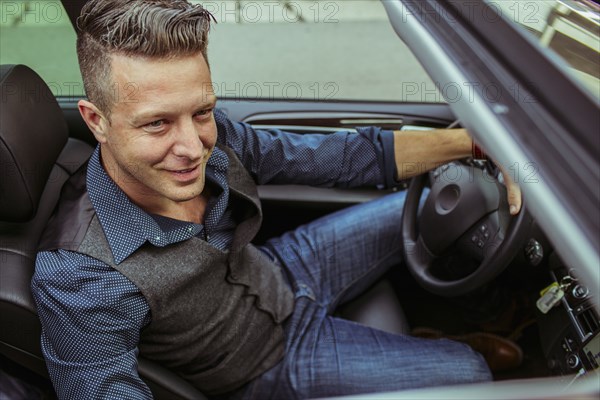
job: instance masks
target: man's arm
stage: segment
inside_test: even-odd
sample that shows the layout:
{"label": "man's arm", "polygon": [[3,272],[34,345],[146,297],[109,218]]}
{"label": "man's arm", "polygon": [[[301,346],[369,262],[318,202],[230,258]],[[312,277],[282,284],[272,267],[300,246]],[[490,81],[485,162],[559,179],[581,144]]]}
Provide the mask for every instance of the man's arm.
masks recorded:
{"label": "man's arm", "polygon": [[406,179],[424,173],[441,165],[457,159],[468,157],[471,153],[471,139],[465,129],[437,129],[439,130],[416,131],[394,131],[394,149],[397,173],[398,179]]}
{"label": "man's arm", "polygon": [[[441,129],[437,130],[417,131],[394,131],[394,149],[397,175],[399,179],[406,179],[426,172],[448,162],[470,156],[472,149],[472,139],[465,129]],[[521,194],[519,186],[513,181],[502,165],[498,164],[505,180],[511,214],[517,214],[521,207]]]}
{"label": "man's arm", "polygon": [[55,389],[60,399],[91,398],[97,399],[114,398],[147,399],[152,397],[150,390],[139,377],[137,370],[137,347],[140,329],[149,322],[150,312],[145,300],[136,287],[121,274],[98,260],[72,252],[59,250],[38,254],[35,273],[32,282],[32,291],[42,325],[42,350]]}
{"label": "man's arm", "polygon": [[389,182],[393,184],[393,178],[386,179],[383,144],[381,139],[384,134],[389,135],[390,155],[392,155],[392,132],[373,127],[367,128],[360,128],[358,133],[345,131],[326,134],[300,134],[287,132],[276,129],[263,130],[255,129],[247,124],[229,120],[222,111],[215,110],[215,118],[219,131],[219,142],[233,149],[258,184],[301,184],[325,187],[343,187],[374,186]]}
{"label": "man's arm", "polygon": [[[294,183],[328,187],[347,187],[383,185],[392,186],[399,179],[405,179],[425,172],[445,163],[470,156],[472,140],[465,129],[445,129],[422,131],[384,131],[378,128],[361,128],[358,133],[344,132],[302,135],[276,130],[256,130],[247,124],[231,121],[220,110],[215,110],[215,119],[219,128],[219,141],[232,148],[258,183]],[[500,166],[504,176],[512,213],[516,214],[521,208],[521,191]]]}

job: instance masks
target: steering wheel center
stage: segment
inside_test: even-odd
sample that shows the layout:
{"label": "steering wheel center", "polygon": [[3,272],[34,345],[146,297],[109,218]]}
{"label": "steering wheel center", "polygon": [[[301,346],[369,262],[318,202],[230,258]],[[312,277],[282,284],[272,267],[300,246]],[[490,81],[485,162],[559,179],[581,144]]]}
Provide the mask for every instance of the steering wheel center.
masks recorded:
{"label": "steering wheel center", "polygon": [[461,191],[459,186],[455,184],[451,184],[444,187],[440,192],[439,196],[436,200],[436,211],[440,214],[446,214],[450,212],[455,208],[458,203],[460,196]]}

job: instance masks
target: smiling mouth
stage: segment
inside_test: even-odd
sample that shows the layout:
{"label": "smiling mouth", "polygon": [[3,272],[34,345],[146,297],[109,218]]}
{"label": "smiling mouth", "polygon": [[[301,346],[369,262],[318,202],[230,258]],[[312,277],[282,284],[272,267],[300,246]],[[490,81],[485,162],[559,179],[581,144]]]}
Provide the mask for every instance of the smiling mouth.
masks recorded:
{"label": "smiling mouth", "polygon": [[195,167],[193,168],[181,170],[176,170],[171,172],[182,174],[188,173],[193,171],[197,168],[199,167]]}
{"label": "smiling mouth", "polygon": [[193,181],[197,179],[200,173],[200,167],[199,165],[192,168],[183,169],[177,170],[168,170],[169,173],[179,181],[184,182]]}
{"label": "smiling mouth", "polygon": [[200,166],[201,165],[197,165],[192,167],[184,169],[170,169],[167,171],[174,173],[188,173],[197,170]]}

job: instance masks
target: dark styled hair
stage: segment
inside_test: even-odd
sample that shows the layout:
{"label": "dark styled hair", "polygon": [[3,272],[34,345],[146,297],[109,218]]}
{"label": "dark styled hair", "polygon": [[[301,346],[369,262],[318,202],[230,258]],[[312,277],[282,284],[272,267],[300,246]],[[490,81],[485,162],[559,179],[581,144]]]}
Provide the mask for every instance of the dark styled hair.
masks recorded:
{"label": "dark styled hair", "polygon": [[77,53],[87,98],[109,117],[111,107],[116,100],[111,79],[111,54],[154,59],[165,59],[191,55],[201,52],[208,64],[207,52],[208,36],[211,20],[216,22],[213,16],[199,4],[194,5],[184,0],[90,0],[85,4],[77,21]]}

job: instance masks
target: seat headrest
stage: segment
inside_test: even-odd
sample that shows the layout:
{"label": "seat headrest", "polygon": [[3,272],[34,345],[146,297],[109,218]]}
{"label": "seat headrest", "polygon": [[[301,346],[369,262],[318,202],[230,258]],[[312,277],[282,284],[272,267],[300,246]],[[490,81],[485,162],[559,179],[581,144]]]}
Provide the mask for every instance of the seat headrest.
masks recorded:
{"label": "seat headrest", "polygon": [[0,70],[0,161],[1,165],[0,194],[0,220],[10,222],[26,222],[35,216],[41,195],[55,163],[68,138],[68,128],[62,112],[54,96],[44,81],[31,69],[22,65],[1,65]]}

